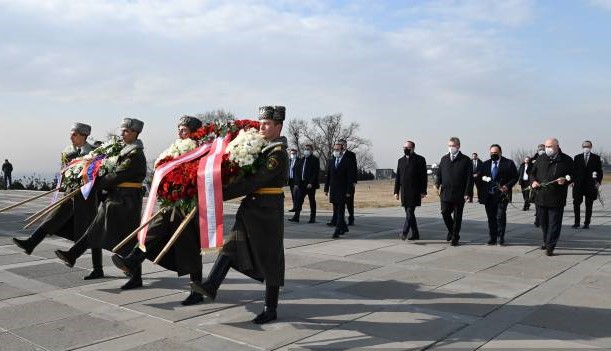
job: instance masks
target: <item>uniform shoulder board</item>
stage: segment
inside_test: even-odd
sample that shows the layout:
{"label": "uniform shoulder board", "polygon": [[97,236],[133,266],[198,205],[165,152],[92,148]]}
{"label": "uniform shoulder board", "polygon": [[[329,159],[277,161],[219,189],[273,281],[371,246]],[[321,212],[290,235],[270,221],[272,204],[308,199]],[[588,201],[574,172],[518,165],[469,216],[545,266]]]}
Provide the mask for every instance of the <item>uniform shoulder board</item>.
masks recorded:
{"label": "uniform shoulder board", "polygon": [[273,150],[274,151],[282,151],[283,148],[282,145],[277,145],[279,146],[274,147]]}

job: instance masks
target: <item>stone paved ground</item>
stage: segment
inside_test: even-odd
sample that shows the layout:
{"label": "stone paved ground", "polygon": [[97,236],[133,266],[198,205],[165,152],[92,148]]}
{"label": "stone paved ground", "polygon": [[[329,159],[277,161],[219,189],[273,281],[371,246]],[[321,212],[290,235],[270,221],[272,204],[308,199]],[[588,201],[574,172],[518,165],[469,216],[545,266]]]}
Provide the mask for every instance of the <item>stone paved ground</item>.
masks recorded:
{"label": "stone paved ground", "polygon": [[[53,250],[70,246],[68,241],[50,237],[29,257],[11,243],[11,236],[27,236],[32,231],[22,230],[23,218],[44,206],[46,199],[0,216],[0,350],[252,350],[259,349],[304,350],[388,349],[399,350],[437,349],[460,350],[598,349],[611,348],[611,211],[596,203],[591,230],[572,229],[572,211],[568,206],[557,256],[547,258],[539,248],[541,234],[533,225],[533,211],[525,212],[509,207],[508,247],[486,247],[487,228],[483,206],[466,204],[460,247],[448,247],[437,204],[429,204],[417,210],[423,241],[403,242],[396,237],[404,217],[401,208],[359,210],[355,225],[341,240],[332,240],[328,213],[321,213],[316,224],[286,224],[286,285],[281,294],[278,322],[262,326],[249,322],[262,308],[263,286],[231,271],[214,304],[184,307],[179,304],[187,295],[188,281],[147,262],[144,269],[144,288],[124,292],[117,289],[126,280],[105,255],[106,280],[82,281],[90,266],[89,255],[79,259],[76,268],[69,269],[54,258]],[[0,191],[0,208],[31,196],[30,192]],[[215,255],[205,255],[204,274],[210,269]],[[231,224],[235,206],[228,204],[226,221]]]}

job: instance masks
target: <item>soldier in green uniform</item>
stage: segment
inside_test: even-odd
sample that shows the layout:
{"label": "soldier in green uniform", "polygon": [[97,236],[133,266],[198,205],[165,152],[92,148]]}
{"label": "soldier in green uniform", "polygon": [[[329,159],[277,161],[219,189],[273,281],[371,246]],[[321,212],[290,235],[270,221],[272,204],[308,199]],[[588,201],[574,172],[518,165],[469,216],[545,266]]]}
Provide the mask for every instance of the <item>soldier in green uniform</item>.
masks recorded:
{"label": "soldier in green uniform", "polygon": [[[45,220],[32,234],[28,239],[23,239],[13,238],[14,243],[29,255],[44,239],[48,235],[57,235],[76,242],[83,234],[95,216],[98,201],[95,193],[93,193],[85,200],[82,194],[79,193],[72,199],[61,205],[49,214]],[[61,154],[61,158],[62,168],[74,159],[85,155],[94,149],[87,141],[87,137],[91,134],[91,126],[81,123],[75,123],[71,129],[70,137],[71,143]],[[104,276],[102,268],[102,254],[101,249],[92,249],[93,272],[83,278],[86,280],[100,278]],[[67,193],[76,189],[66,189]]]}
{"label": "soldier in green uniform", "polygon": [[[181,210],[177,209],[174,213],[168,211],[157,217],[149,226],[145,244],[147,252],[144,252],[136,245],[128,256],[123,256],[116,254],[112,257],[113,264],[132,277],[126,286],[133,288],[142,286],[141,265],[146,258],[152,261],[158,256],[185,217]],[[167,254],[160,260],[159,265],[169,270],[175,271],[180,276],[189,274],[191,281],[202,282],[202,259],[200,253],[199,228],[195,219],[188,223],[183,232]],[[178,122],[178,135],[180,139],[186,139],[202,125],[202,121],[196,117],[184,116]],[[190,295],[183,301],[181,305],[192,305],[203,301],[203,295],[192,291]]]}
{"label": "soldier in green uniform", "polygon": [[264,311],[253,320],[254,324],[262,324],[275,320],[277,316],[276,308],[278,303],[279,287],[284,285],[284,277],[285,269],[283,239],[284,235],[284,196],[282,188],[287,183],[288,167],[288,155],[286,151],[286,138],[280,136],[285,116],[285,106],[266,106],[259,109],[261,123],[259,133],[270,143],[263,151],[264,163],[256,173],[245,177],[223,188],[223,199],[228,200],[246,195],[240,205],[236,214],[236,221],[207,279],[204,283],[193,282],[190,287],[213,301],[230,267],[250,277],[266,284]]}
{"label": "soldier in green uniform", "polygon": [[[142,183],[146,176],[147,171],[146,160],[143,150],[143,144],[138,137],[142,130],[144,123],[138,119],[125,118],[121,125],[121,134],[124,145],[120,152],[116,169],[96,179],[95,188],[106,191],[107,195],[98,207],[96,216],[83,235],[68,251],[56,250],[56,255],[70,267],[74,266],[76,259],[82,255],[88,247],[99,249],[103,248],[109,251],[131,232],[139,226],[141,216],[142,200],[143,196]],[[128,250],[122,253],[127,254]]]}

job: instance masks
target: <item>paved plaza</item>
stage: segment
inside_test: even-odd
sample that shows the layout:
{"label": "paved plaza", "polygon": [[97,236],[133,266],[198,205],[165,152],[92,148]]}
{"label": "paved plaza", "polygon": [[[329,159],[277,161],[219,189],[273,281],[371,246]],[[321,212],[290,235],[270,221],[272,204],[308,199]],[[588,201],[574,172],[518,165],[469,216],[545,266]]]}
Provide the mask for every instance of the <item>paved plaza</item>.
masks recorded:
{"label": "paved plaza", "polygon": [[[340,240],[331,240],[332,228],[326,226],[331,213],[320,213],[315,224],[285,222],[286,285],[281,292],[278,322],[259,326],[250,322],[262,309],[264,286],[231,270],[214,303],[184,307],[179,303],[188,295],[188,276],[177,278],[175,274],[145,261],[144,288],[127,291],[118,289],[127,279],[112,265],[109,252],[104,253],[106,279],[89,281],[82,280],[92,265],[88,254],[78,260],[75,268],[68,268],[57,259],[52,251],[70,246],[70,242],[50,236],[29,257],[12,244],[11,236],[28,236],[32,230],[22,230],[25,218],[48,203],[48,197],[8,213],[0,214],[0,350],[12,351],[41,350],[363,350],[377,349],[398,350],[532,350],[611,349],[611,212],[596,201],[591,229],[573,229],[572,205],[567,206],[557,256],[547,257],[541,249],[541,232],[533,226],[534,211],[521,211],[521,202],[508,209],[507,246],[487,246],[487,224],[483,205],[466,204],[460,246],[451,248],[445,240],[446,234],[437,203],[427,204],[417,210],[422,241],[411,242],[397,239],[405,215],[402,208],[358,209],[355,226]],[[0,191],[0,208],[36,194],[27,191]],[[226,204],[226,227],[232,224],[236,205]],[[204,255],[204,277],[211,267],[215,254]]]}

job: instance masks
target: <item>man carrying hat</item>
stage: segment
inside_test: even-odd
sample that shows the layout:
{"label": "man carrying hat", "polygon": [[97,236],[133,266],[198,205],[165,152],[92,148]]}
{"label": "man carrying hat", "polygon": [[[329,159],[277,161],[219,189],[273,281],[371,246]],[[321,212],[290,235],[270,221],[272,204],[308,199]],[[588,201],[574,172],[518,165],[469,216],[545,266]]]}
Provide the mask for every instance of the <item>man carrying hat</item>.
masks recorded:
{"label": "man carrying hat", "polygon": [[283,239],[284,235],[284,194],[282,188],[287,182],[289,160],[286,149],[286,138],[280,136],[285,116],[285,106],[264,106],[259,109],[260,123],[259,133],[270,143],[262,151],[264,159],[263,165],[253,174],[245,177],[223,188],[223,200],[228,200],[245,195],[236,214],[236,221],[213,267],[204,283],[192,282],[191,287],[211,300],[215,299],[217,292],[229,269],[233,268],[252,278],[265,283],[265,309],[252,321],[256,324],[262,324],[275,320],[280,286],[284,285],[284,275],[285,271]]}
{"label": "man carrying hat", "polygon": [[[83,235],[68,251],[56,250],[56,255],[70,267],[74,266],[76,259],[82,255],[88,247],[99,249],[103,248],[110,250],[131,232],[137,228],[140,222],[143,193],[142,188],[142,182],[145,178],[147,171],[146,160],[143,150],[143,144],[138,137],[143,128],[143,121],[126,117],[121,124],[121,132],[123,147],[120,152],[116,169],[96,179],[95,187],[99,190],[107,191],[107,195],[98,208],[96,216]],[[127,254],[130,249],[126,248],[121,254]]]}
{"label": "man carrying hat", "polygon": [[[60,206],[49,214],[45,220],[32,234],[28,239],[21,239],[13,238],[13,242],[22,249],[29,255],[44,239],[48,235],[57,235],[73,241],[79,240],[95,216],[98,202],[97,196],[94,192],[85,200],[82,194],[79,194]],[[71,145],[65,148],[61,154],[62,166],[63,167],[76,158],[86,155],[93,150],[93,146],[86,141],[91,132],[91,127],[86,124],[77,122],[72,126],[70,135]],[[101,249],[92,249],[93,272],[83,278],[86,280],[100,278],[104,276],[102,268],[102,254]],[[66,189],[67,193],[76,189]]]}

